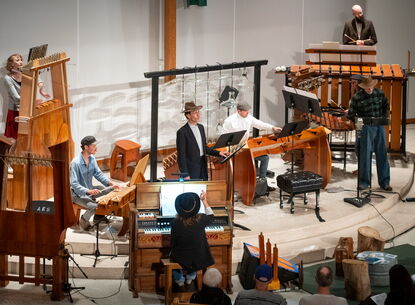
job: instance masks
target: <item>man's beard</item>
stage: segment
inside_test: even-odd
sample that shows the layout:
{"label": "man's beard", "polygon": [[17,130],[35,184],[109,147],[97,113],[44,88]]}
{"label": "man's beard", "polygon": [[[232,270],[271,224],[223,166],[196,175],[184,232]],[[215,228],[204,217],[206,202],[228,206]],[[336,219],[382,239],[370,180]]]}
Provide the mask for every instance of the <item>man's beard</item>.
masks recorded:
{"label": "man's beard", "polygon": [[355,17],[356,22],[363,23],[365,18],[363,17],[365,16],[360,16],[362,17]]}

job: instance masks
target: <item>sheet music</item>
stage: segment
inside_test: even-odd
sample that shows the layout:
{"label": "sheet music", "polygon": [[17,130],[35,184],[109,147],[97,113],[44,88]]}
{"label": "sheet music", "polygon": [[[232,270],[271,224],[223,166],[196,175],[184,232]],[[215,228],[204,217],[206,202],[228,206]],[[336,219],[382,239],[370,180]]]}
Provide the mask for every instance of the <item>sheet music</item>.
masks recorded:
{"label": "sheet music", "polygon": [[378,305],[384,305],[385,299],[386,301],[387,294],[385,293],[380,293],[382,294],[375,295],[370,298]]}
{"label": "sheet music", "polygon": [[[190,184],[186,183],[180,184],[171,184],[167,183],[161,186],[160,191],[160,200],[161,216],[176,216],[175,201],[177,196],[185,192],[194,192],[200,196],[202,190],[206,192],[206,184]],[[201,203],[200,208],[198,213],[205,213],[205,209],[203,203]]]}

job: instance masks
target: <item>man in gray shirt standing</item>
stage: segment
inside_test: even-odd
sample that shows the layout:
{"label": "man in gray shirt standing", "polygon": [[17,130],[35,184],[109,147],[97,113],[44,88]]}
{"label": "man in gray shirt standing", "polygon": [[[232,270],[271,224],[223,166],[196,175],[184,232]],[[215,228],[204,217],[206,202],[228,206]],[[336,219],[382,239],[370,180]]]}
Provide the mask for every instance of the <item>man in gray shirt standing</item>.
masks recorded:
{"label": "man in gray shirt standing", "polygon": [[256,284],[255,289],[247,290],[239,292],[236,298],[234,305],[269,305],[273,304],[280,305],[287,305],[286,300],[280,295],[268,290],[268,285],[272,280],[273,276],[273,272],[271,267],[265,264],[257,266],[254,277]]}
{"label": "man in gray shirt standing", "polygon": [[335,296],[330,293],[330,287],[333,281],[334,277],[332,269],[328,266],[320,266],[316,272],[315,279],[318,285],[318,290],[317,294],[302,297],[300,300],[299,305],[346,305],[348,304],[345,298]]}

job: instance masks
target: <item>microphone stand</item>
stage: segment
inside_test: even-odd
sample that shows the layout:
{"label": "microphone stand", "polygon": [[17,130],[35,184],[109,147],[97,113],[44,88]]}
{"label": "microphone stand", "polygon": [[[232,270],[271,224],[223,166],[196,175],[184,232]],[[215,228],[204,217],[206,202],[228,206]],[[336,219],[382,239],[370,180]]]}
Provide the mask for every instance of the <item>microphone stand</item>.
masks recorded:
{"label": "microphone stand", "polygon": [[360,142],[361,130],[363,126],[363,120],[362,118],[358,118],[357,117],[355,126],[356,128],[356,141],[358,144],[358,148],[356,152],[357,156],[358,165],[357,186],[357,197],[348,198],[344,198],[344,201],[353,205],[360,208],[361,207],[365,204],[370,202],[371,200],[370,198],[366,197],[360,197],[360,178],[359,180],[360,172],[360,158],[361,160],[360,154],[361,156],[360,149],[361,145]]}

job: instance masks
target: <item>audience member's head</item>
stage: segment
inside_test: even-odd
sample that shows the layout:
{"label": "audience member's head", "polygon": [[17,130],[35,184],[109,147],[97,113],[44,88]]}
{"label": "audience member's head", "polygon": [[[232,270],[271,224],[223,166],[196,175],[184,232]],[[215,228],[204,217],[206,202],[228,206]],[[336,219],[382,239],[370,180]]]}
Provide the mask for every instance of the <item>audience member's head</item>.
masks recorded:
{"label": "audience member's head", "polygon": [[208,268],[204,274],[203,279],[203,284],[209,287],[213,288],[218,287],[222,280],[222,276],[220,271],[218,269],[214,268]]}
{"label": "audience member's head", "polygon": [[403,265],[397,264],[390,268],[389,273],[390,290],[393,291],[398,291],[411,290],[413,285],[411,276],[410,275],[406,268]]}
{"label": "audience member's head", "polygon": [[333,281],[333,273],[332,269],[328,266],[320,266],[317,270],[316,272],[315,279],[319,287],[330,287]]}
{"label": "audience member's head", "polygon": [[266,290],[270,281],[272,280],[273,276],[273,271],[271,267],[266,264],[260,264],[256,269],[254,277],[256,282],[256,289],[261,290]]}

